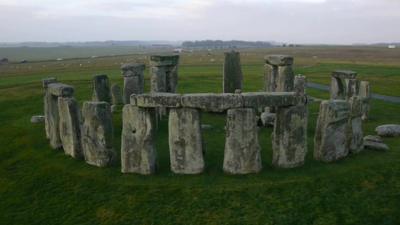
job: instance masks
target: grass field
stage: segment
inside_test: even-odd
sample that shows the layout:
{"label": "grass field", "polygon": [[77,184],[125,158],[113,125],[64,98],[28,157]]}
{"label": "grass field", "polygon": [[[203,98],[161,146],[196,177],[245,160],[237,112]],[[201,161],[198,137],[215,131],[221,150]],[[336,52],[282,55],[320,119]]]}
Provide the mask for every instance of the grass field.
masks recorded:
{"label": "grass field", "polygon": [[[81,102],[91,99],[91,75],[97,73],[107,73],[112,82],[123,84],[118,65],[123,61],[130,60],[146,61],[146,56],[138,55],[92,59],[91,65],[78,66],[84,62],[80,59],[58,62],[42,62],[23,64],[12,64],[0,69],[0,224],[313,224],[317,225],[334,224],[400,224],[400,138],[384,138],[391,149],[387,152],[365,151],[336,163],[326,164],[312,160],[314,130],[318,108],[317,102],[310,104],[308,135],[309,147],[305,166],[299,168],[287,170],[272,168],[271,128],[260,128],[260,143],[262,147],[263,171],[259,174],[240,176],[223,175],[222,169],[225,116],[216,114],[203,114],[203,123],[212,125],[211,129],[204,130],[206,150],[206,170],[204,174],[193,176],[174,175],[169,169],[169,163],[166,120],[161,121],[157,133],[158,173],[152,176],[144,176],[120,173],[120,167],[118,163],[110,168],[96,168],[64,155],[62,151],[51,150],[45,136],[43,124],[30,124],[31,115],[42,114],[43,106],[41,78],[56,75],[60,81],[74,85],[77,99]],[[359,54],[345,49],[333,50],[329,48],[325,52],[320,49],[303,49],[296,59],[296,72],[305,74],[314,82],[327,83],[331,70],[344,67],[358,71],[363,78],[370,80],[375,93],[400,96],[400,63],[391,60],[399,55],[387,57],[384,53],[376,52],[374,61],[365,56],[372,49],[366,49]],[[209,55],[205,53],[183,55],[180,69],[179,92],[218,92],[222,91],[221,54]],[[400,123],[400,106],[373,100],[370,120],[364,124],[364,134],[374,134],[374,128],[378,125],[388,123]],[[242,52],[243,69],[245,74],[245,91],[257,91],[262,89],[262,55],[266,52]],[[114,147],[118,153],[120,149],[121,112],[114,114]],[[312,97],[328,98],[328,93],[311,90],[307,91]],[[311,55],[327,54],[314,63]],[[149,90],[148,74],[146,70],[146,89]],[[343,55],[343,61],[339,60],[339,55]]]}

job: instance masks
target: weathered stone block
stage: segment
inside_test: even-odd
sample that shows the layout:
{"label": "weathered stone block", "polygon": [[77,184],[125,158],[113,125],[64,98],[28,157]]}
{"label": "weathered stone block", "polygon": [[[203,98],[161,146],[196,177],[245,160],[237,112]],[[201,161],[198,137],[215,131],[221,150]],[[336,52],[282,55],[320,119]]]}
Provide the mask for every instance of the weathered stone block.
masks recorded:
{"label": "weathered stone block", "polygon": [[296,75],[294,79],[294,92],[298,95],[305,95],[306,93],[306,89],[307,83],[306,76],[300,75]]}
{"label": "weathered stone block", "polygon": [[59,97],[72,97],[74,92],[74,88],[72,86],[60,83],[51,83],[46,87],[48,88],[47,90],[51,95]]}
{"label": "weathered stone block", "polygon": [[58,100],[59,115],[60,121],[60,136],[62,144],[65,154],[69,155],[75,158],[83,158],[83,155],[81,145],[81,117],[78,103],[74,98],[66,97],[59,97]]}
{"label": "weathered stone block", "polygon": [[242,174],[255,173],[259,172],[262,168],[260,149],[258,135],[257,120],[255,110],[251,108],[242,108],[238,109],[231,109],[227,111],[226,138],[225,143],[225,147],[223,169],[226,173],[235,174]]}
{"label": "weathered stone block", "polygon": [[171,169],[174,173],[183,174],[197,174],[203,172],[204,168],[203,150],[202,146],[203,146],[201,130],[200,113],[198,109],[182,108],[172,108],[169,113],[169,143],[170,157]]}
{"label": "weathered stone block", "polygon": [[49,117],[45,115],[48,115],[49,113],[49,107],[48,105],[51,100],[51,95],[48,90],[48,85],[52,83],[56,83],[57,81],[57,79],[52,77],[51,78],[47,78],[42,80],[42,84],[44,89],[44,108],[45,122],[45,126],[46,138],[50,139],[49,128],[49,121],[48,119]]}
{"label": "weathered stone block", "polygon": [[269,56],[265,56],[265,58],[264,58],[267,64],[271,65],[280,66],[284,66],[293,65],[294,60],[292,56],[284,55],[267,55]]}
{"label": "weathered stone block", "polygon": [[362,81],[360,82],[359,95],[362,99],[362,120],[367,120],[369,115],[370,107],[371,93],[370,89],[370,85],[368,81]]}
{"label": "weathered stone block", "polygon": [[158,55],[159,56],[151,56],[150,60],[151,86],[151,92],[166,92],[175,93],[177,88],[178,80],[178,67],[179,55],[166,56],[162,56]]}
{"label": "weathered stone block", "polygon": [[362,103],[361,98],[357,97],[351,97],[349,101],[350,105],[349,130],[350,129],[349,135],[348,137],[349,151],[352,153],[357,153],[363,150],[363,140],[362,119],[361,120],[362,113]]}
{"label": "weathered stone block", "polygon": [[265,74],[264,72],[265,79],[264,88],[266,92],[275,92],[277,87],[278,77],[278,66],[277,66],[266,64],[265,63],[264,68]]}
{"label": "weathered stone block", "polygon": [[393,137],[400,136],[400,124],[388,124],[384,125],[377,126],[375,130],[379,136],[386,137]]}
{"label": "weathered stone block", "polygon": [[358,80],[354,79],[345,79],[346,89],[345,94],[346,92],[346,100],[348,100],[354,96],[357,96],[359,93],[359,88],[360,82]]}
{"label": "weathered stone block", "polygon": [[272,164],[277,167],[284,168],[293,168],[303,165],[307,151],[307,107],[306,105],[295,105],[297,106],[285,107],[278,107],[277,109],[275,122],[274,126],[272,146],[273,148],[273,159]]}
{"label": "weathered stone block", "polygon": [[240,62],[240,53],[235,51],[231,51],[229,52],[225,52],[225,58],[223,68],[223,93],[234,93],[236,89],[242,89],[243,75]]}
{"label": "weathered stone block", "polygon": [[350,105],[347,101],[343,100],[333,100],[329,101],[322,101],[320,107],[315,134],[314,143],[314,158],[321,161],[328,162],[332,162],[347,156],[349,152],[347,141],[347,137],[349,134],[349,128],[348,123],[350,115]]}
{"label": "weathered stone block", "polygon": [[93,76],[93,95],[92,100],[95,101],[101,102],[102,101],[109,103],[111,103],[111,98],[109,81],[108,76],[103,74],[104,75],[97,75]]}
{"label": "weathered stone block", "polygon": [[122,173],[128,173],[151,174],[155,173],[156,167],[156,158],[155,139],[154,134],[155,130],[154,115],[154,109],[148,108],[141,108],[128,104],[123,107],[123,125],[121,147],[121,169]]}
{"label": "weathered stone block", "polygon": [[120,86],[118,84],[114,84],[111,86],[111,90],[112,104],[115,105],[119,105],[123,104],[122,94]]}
{"label": "weathered stone block", "polygon": [[357,77],[357,73],[353,71],[347,70],[336,70],[332,72],[332,77],[338,78],[341,79],[355,79]]}
{"label": "weathered stone block", "polygon": [[101,167],[109,166],[113,161],[115,157],[115,153],[112,145],[113,137],[113,131],[112,118],[110,106],[107,102],[85,102],[82,109],[83,123],[81,132],[82,138],[81,142],[82,144],[82,148],[85,160],[88,164],[96,166]]}
{"label": "weathered stone block", "polygon": [[182,99],[181,102],[183,107],[198,108],[210,112],[222,112],[227,110],[231,108],[241,108],[243,105],[242,96],[238,94],[224,94],[202,93],[197,94],[186,94],[182,95]]}
{"label": "weathered stone block", "polygon": [[170,93],[166,93],[156,92],[154,93],[147,94],[133,95],[131,97],[131,104],[141,107],[168,107],[173,108],[180,107],[181,105],[181,101],[182,95],[178,94]]}
{"label": "weathered stone block", "polygon": [[125,64],[121,66],[122,72],[123,77],[124,75],[124,87],[123,100],[125,104],[129,104],[130,96],[133,94],[140,94],[144,92],[144,72],[145,66],[144,64],[132,63],[128,63],[130,64]]}
{"label": "weathered stone block", "polygon": [[297,93],[291,92],[247,92],[249,93],[244,93],[242,94],[243,100],[243,106],[246,107],[250,108],[264,109],[265,107],[284,106],[288,106],[300,104],[304,103],[307,99],[303,96],[299,96],[295,94]]}
{"label": "weathered stone block", "polygon": [[290,92],[294,90],[294,73],[292,67],[292,65],[285,65],[287,66],[282,66],[278,67],[278,79],[276,89],[276,91],[281,92]]}

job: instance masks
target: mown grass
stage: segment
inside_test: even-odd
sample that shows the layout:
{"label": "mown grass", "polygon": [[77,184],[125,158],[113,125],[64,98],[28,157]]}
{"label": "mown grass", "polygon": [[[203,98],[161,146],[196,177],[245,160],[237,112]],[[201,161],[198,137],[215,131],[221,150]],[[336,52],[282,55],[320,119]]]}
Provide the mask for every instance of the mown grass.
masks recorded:
{"label": "mown grass", "polygon": [[[25,76],[11,76],[6,80],[0,79],[0,224],[400,224],[400,138],[386,138],[385,142],[392,148],[387,153],[366,151],[335,163],[326,164],[315,161],[312,157],[315,124],[319,103],[311,103],[308,133],[309,147],[305,166],[289,170],[272,168],[271,128],[260,128],[260,143],[262,147],[263,171],[258,174],[242,176],[230,176],[222,173],[225,116],[220,114],[202,114],[204,124],[211,124],[212,128],[203,131],[206,145],[206,169],[204,174],[192,176],[174,175],[169,169],[169,162],[166,120],[161,121],[157,132],[158,172],[152,176],[144,176],[120,173],[119,162],[109,168],[97,168],[66,156],[61,151],[51,150],[45,136],[43,124],[30,124],[31,115],[42,114],[43,105],[40,78],[54,74],[63,82],[74,85],[76,90],[76,97],[80,102],[90,99],[91,91],[90,77],[94,72],[110,74],[111,81],[122,84],[118,69],[107,70],[100,67],[96,71],[54,72]],[[207,66],[181,66],[178,92],[221,92],[221,67],[213,65]],[[364,124],[365,134],[373,134],[376,126],[381,124],[399,122],[400,106],[373,100],[370,120]],[[262,89],[262,66],[244,65],[245,77],[245,91],[256,91]],[[114,116],[115,137],[114,146],[118,153],[120,149],[121,115],[119,111]],[[323,98],[328,97],[327,93],[308,89],[310,95]],[[150,85],[146,76],[146,90]]]}

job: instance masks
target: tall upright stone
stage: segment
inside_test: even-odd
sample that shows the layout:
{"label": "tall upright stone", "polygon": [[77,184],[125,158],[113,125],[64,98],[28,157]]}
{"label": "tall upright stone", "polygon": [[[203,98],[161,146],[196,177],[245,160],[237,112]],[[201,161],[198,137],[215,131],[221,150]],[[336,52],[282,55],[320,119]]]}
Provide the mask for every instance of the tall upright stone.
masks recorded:
{"label": "tall upright stone", "polygon": [[223,169],[226,173],[235,174],[242,174],[255,173],[259,172],[262,168],[260,149],[258,137],[258,132],[256,114],[255,110],[252,108],[238,108],[236,109],[229,109],[227,112],[226,135]]}
{"label": "tall upright stone", "polygon": [[[357,88],[353,85],[356,85],[354,81],[355,78],[356,80],[357,73],[353,71],[341,70],[335,70],[337,71],[333,71],[331,76],[330,97],[332,99],[347,99],[352,96],[354,88]],[[349,84],[348,80],[352,80]]]}
{"label": "tall upright stone", "polygon": [[303,165],[307,151],[307,106],[305,105],[299,105],[287,107],[278,107],[277,110],[273,133],[273,139],[272,143],[273,151],[273,159],[272,164],[277,167],[284,168],[293,168]]}
{"label": "tall upright stone", "polygon": [[113,131],[112,118],[111,111],[109,103],[105,102],[86,102],[83,104],[82,115],[83,119],[82,132],[82,138],[81,142],[82,144],[82,148],[85,160],[88,164],[96,166],[101,167],[109,166],[113,161],[115,157],[115,153],[113,147]]}
{"label": "tall upright stone", "polygon": [[350,107],[349,126],[350,132],[349,130],[348,141],[349,151],[352,153],[357,153],[363,150],[363,140],[362,119],[362,100],[359,96],[354,96],[349,99]]}
{"label": "tall upright stone", "polygon": [[349,128],[348,123],[350,115],[350,104],[345,100],[333,100],[329,101],[322,101],[320,107],[315,133],[314,142],[314,159],[326,162],[331,162],[343,158],[347,156],[349,152],[348,144]]}
{"label": "tall upright stone", "polygon": [[235,93],[235,90],[239,89],[241,90],[242,89],[243,77],[240,60],[240,53],[232,50],[232,51],[223,53],[225,56],[223,68],[223,93]]}
{"label": "tall upright stone", "polygon": [[[123,101],[121,89],[119,85],[117,84],[112,84],[111,87],[111,93],[112,101],[112,105],[119,105],[123,104]],[[129,101],[128,102],[129,104]]]}
{"label": "tall upright stone", "polygon": [[361,96],[362,104],[362,120],[367,120],[368,118],[370,107],[371,94],[370,89],[370,85],[368,81],[361,81],[360,83],[359,94],[360,98]]}
{"label": "tall upright stone", "polygon": [[81,145],[81,116],[79,106],[77,102],[74,98],[70,97],[59,97],[58,100],[59,115],[60,121],[60,136],[63,148],[66,155],[70,155],[74,158],[83,158],[83,155]]}
{"label": "tall upright stone", "polygon": [[265,91],[270,92],[289,92],[293,91],[294,87],[294,82],[293,61],[294,63],[293,57],[285,55],[269,55],[265,57]]}
{"label": "tall upright stone", "polygon": [[121,169],[122,173],[136,173],[145,175],[155,173],[156,167],[156,159],[155,138],[154,134],[155,130],[155,123],[154,108],[143,108],[127,104],[123,107],[123,125],[121,147]]}
{"label": "tall upright stone", "polygon": [[123,99],[124,104],[128,104],[130,100],[130,96],[133,94],[139,94],[144,93],[144,74],[145,66],[144,64],[134,63],[127,63],[129,64],[124,64],[121,66],[122,74],[124,78]]}
{"label": "tall upright stone", "polygon": [[346,89],[346,95],[345,99],[349,101],[352,97],[360,95],[359,94],[360,81],[359,81],[356,79],[345,79]]}
{"label": "tall upright stone", "polygon": [[179,55],[154,55],[150,57],[150,63],[151,85],[151,92],[166,92],[175,93],[177,88],[178,82],[178,69]]}
{"label": "tall upright stone", "polygon": [[203,144],[202,139],[201,128],[200,113],[198,109],[188,108],[171,108],[169,114],[169,139],[170,159],[171,169],[174,173],[183,174],[197,174],[203,172],[204,168],[203,148],[202,147]]}
{"label": "tall upright stone", "polygon": [[51,100],[51,96],[48,91],[48,85],[52,83],[57,83],[57,79],[52,77],[51,78],[47,78],[42,80],[42,83],[44,91],[44,106],[45,124],[45,128],[46,138],[50,139],[49,128],[49,117],[46,115],[49,115],[49,103]]}
{"label": "tall upright stone", "polygon": [[304,95],[306,94],[306,90],[307,82],[306,76],[302,75],[296,75],[294,79],[294,92],[295,92],[299,95]]}
{"label": "tall upright stone", "polygon": [[110,86],[108,76],[104,74],[100,75],[97,75],[93,76],[93,92],[92,101],[100,102],[103,101],[109,103],[111,103],[111,101]]}
{"label": "tall upright stone", "polygon": [[47,95],[48,93],[47,104],[46,119],[48,122],[48,130],[49,134],[50,144],[53,149],[59,149],[62,147],[62,143],[60,133],[60,120],[58,102],[58,98],[63,97],[73,97],[74,90],[72,86],[67,85],[59,83],[52,83],[47,85]]}

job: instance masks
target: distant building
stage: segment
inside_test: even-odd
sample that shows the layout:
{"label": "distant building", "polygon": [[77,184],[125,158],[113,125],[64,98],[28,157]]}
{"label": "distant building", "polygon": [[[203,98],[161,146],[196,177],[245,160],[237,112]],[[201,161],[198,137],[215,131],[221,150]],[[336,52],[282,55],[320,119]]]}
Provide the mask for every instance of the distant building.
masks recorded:
{"label": "distant building", "polygon": [[396,45],[388,45],[388,48],[391,49],[395,49],[396,47]]}

